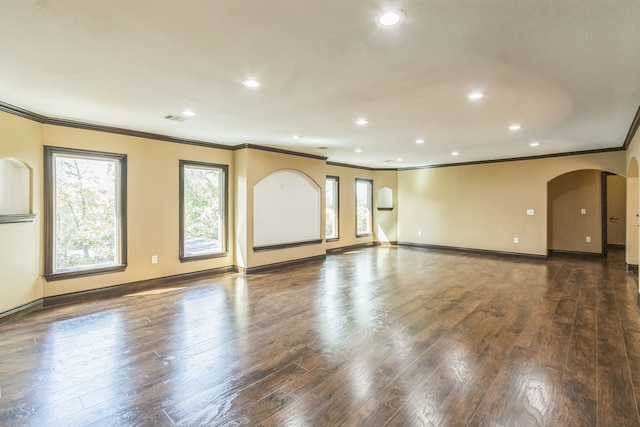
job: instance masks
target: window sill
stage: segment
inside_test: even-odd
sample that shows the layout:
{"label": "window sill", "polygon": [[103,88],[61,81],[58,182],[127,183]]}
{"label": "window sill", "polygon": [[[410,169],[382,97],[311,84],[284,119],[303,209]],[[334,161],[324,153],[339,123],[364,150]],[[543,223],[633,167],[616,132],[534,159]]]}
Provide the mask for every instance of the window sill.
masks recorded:
{"label": "window sill", "polygon": [[362,234],[356,234],[356,238],[369,237],[373,235],[373,233],[366,233]]}
{"label": "window sill", "polygon": [[65,271],[64,272],[48,273],[44,274],[45,279],[49,282],[54,281],[78,278],[118,272],[124,271],[128,265],[125,264],[116,265],[107,267],[83,270]]}
{"label": "window sill", "polygon": [[6,215],[0,215],[0,224],[9,223],[33,222],[35,218],[36,214],[8,214]]}
{"label": "window sill", "polygon": [[224,251],[226,252],[221,252],[210,254],[201,255],[193,256],[180,256],[179,258],[181,263],[188,262],[212,259],[225,257],[229,255],[229,251]]}
{"label": "window sill", "polygon": [[334,238],[327,238],[326,241],[327,243],[339,241],[340,239],[340,237],[336,237]]}

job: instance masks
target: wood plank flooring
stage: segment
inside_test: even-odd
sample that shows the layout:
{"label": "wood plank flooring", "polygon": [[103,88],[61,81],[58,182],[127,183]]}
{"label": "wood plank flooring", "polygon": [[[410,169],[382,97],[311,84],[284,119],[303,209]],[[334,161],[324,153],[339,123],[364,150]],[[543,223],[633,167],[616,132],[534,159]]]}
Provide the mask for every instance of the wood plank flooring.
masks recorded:
{"label": "wood plank flooring", "polygon": [[159,291],[47,309],[0,320],[0,426],[50,426],[243,425],[262,426],[640,426],[638,403],[640,384],[640,313],[637,307],[637,284],[624,268],[624,253],[613,250],[606,260],[560,256],[543,261],[380,246],[331,256],[326,261],[247,277],[233,274],[172,286]]}

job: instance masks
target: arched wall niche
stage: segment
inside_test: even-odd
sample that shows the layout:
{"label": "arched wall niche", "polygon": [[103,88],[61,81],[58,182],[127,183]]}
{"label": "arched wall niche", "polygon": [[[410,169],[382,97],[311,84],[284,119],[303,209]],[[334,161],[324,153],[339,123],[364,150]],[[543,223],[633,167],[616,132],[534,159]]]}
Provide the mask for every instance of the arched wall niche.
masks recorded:
{"label": "arched wall niche", "polygon": [[393,210],[393,192],[391,188],[387,187],[383,187],[378,191],[377,202],[377,210]]}
{"label": "arched wall niche", "polygon": [[19,159],[13,158],[2,158],[0,161],[0,223],[31,222],[35,216],[31,213],[32,185],[32,171],[24,162]]}
{"label": "arched wall niche", "polygon": [[253,245],[255,251],[278,249],[284,247],[311,244],[318,244],[322,242],[321,231],[321,188],[315,181],[305,174],[296,170],[286,169],[274,172],[268,175],[254,185],[253,194],[254,204],[253,208],[254,216]]}

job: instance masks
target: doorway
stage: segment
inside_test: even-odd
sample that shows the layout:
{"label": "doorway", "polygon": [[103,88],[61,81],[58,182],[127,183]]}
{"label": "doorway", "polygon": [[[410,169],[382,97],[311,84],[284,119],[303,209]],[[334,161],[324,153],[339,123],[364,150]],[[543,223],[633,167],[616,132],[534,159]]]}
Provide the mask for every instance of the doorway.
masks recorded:
{"label": "doorway", "polygon": [[602,172],[601,188],[602,192],[601,198],[602,202],[602,253],[605,258],[610,247],[612,247],[624,249],[626,244],[626,217],[627,179],[621,176],[607,172]]}
{"label": "doorway", "polygon": [[599,170],[577,170],[560,175],[547,183],[548,247],[549,253],[572,253],[605,257],[607,253],[607,246],[611,244],[624,247],[626,231],[626,179],[620,176]]}

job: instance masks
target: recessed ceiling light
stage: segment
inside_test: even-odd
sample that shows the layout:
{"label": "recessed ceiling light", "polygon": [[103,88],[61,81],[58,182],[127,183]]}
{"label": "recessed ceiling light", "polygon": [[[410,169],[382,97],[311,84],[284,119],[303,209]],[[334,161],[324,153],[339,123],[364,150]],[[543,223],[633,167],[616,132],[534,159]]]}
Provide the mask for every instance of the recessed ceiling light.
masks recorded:
{"label": "recessed ceiling light", "polygon": [[360,126],[364,126],[364,125],[368,124],[368,120],[364,119],[365,118],[360,118],[355,121],[356,124]]}
{"label": "recessed ceiling light", "polygon": [[376,18],[376,22],[379,26],[386,27],[390,27],[398,24],[404,19],[405,15],[404,11],[398,9],[394,10],[388,10],[382,13]]}
{"label": "recessed ceiling light", "polygon": [[454,156],[458,156],[459,154],[459,152],[458,151],[455,151],[451,152],[451,155]]}
{"label": "recessed ceiling light", "polygon": [[401,162],[404,160],[401,158],[397,158],[396,160],[397,162]]}
{"label": "recessed ceiling light", "polygon": [[190,110],[185,110],[181,112],[183,115],[189,117],[193,117],[197,115],[196,113]]}
{"label": "recessed ceiling light", "polygon": [[257,88],[261,86],[262,84],[259,80],[251,79],[246,79],[242,81],[243,86],[247,87],[248,88]]}
{"label": "recessed ceiling light", "polygon": [[518,131],[522,129],[522,125],[520,124],[513,124],[509,126],[509,130],[512,131]]}
{"label": "recessed ceiling light", "polygon": [[530,145],[532,147],[537,147],[541,144],[539,142],[535,141],[533,142],[531,142]]}
{"label": "recessed ceiling light", "polygon": [[423,144],[425,142],[424,139],[420,138],[418,139],[416,139],[415,142],[417,144]]}
{"label": "recessed ceiling light", "polygon": [[476,91],[468,94],[467,99],[472,101],[477,100],[483,99],[485,96],[486,95],[482,92]]}
{"label": "recessed ceiling light", "polygon": [[363,151],[360,149],[355,149],[354,152],[356,153],[360,153]]}
{"label": "recessed ceiling light", "polygon": [[292,139],[300,139],[300,135],[294,134],[293,136],[292,134]]}

